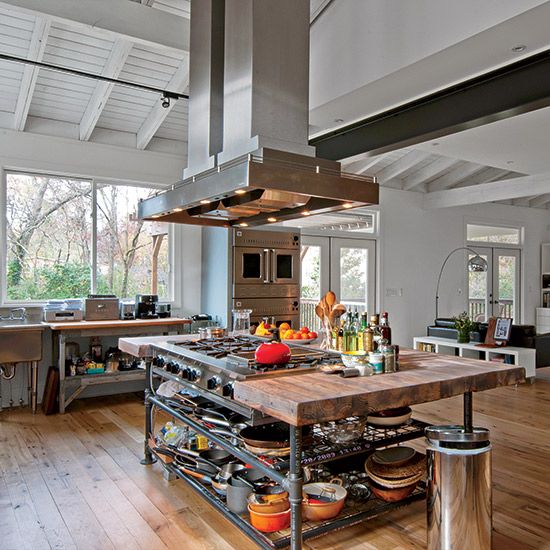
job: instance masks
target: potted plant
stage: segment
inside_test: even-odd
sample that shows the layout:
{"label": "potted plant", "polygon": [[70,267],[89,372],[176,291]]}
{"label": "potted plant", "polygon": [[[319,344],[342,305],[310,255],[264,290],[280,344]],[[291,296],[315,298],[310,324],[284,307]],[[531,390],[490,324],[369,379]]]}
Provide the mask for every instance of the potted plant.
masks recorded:
{"label": "potted plant", "polygon": [[453,318],[454,324],[457,331],[457,343],[470,343],[470,333],[478,328],[478,324],[469,318],[468,312],[464,311],[458,316]]}

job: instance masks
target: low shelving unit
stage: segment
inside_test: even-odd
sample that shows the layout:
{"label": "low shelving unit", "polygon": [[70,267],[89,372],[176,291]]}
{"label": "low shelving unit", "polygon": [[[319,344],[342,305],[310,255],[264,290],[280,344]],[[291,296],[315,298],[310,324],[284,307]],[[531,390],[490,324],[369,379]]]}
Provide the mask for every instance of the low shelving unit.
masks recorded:
{"label": "low shelving unit", "polygon": [[[231,437],[211,432],[209,426],[198,417],[180,410],[155,394],[152,385],[152,376],[173,380],[177,378],[172,374],[148,364],[146,403],[149,407],[145,441],[145,464],[150,463],[152,450],[148,444],[153,426],[153,412],[155,408],[163,411],[247,464],[259,469],[272,480],[286,487],[290,486],[289,492],[300,495],[302,490],[302,480],[299,473],[303,468],[359,455],[367,455],[376,449],[422,437],[427,424],[413,419],[398,427],[379,428],[367,425],[362,436],[352,444],[343,445],[329,442],[319,426],[315,425],[307,440],[307,446],[301,447],[301,429],[298,444],[295,440],[289,457],[279,458],[270,457],[268,461],[235,444]],[[171,473],[182,479],[240,529],[266,550],[291,546],[293,534],[304,540],[314,538],[328,532],[363,522],[414,502],[425,498],[425,486],[421,482],[413,494],[398,502],[384,502],[372,496],[364,501],[348,497],[344,509],[336,518],[320,522],[302,521],[300,517],[293,527],[270,534],[259,532],[249,523],[247,514],[241,516],[228,509],[224,500],[211,488],[183,472],[173,463],[168,463],[163,466]],[[292,456],[301,457],[298,465],[293,461]],[[293,431],[291,427],[291,440]]]}

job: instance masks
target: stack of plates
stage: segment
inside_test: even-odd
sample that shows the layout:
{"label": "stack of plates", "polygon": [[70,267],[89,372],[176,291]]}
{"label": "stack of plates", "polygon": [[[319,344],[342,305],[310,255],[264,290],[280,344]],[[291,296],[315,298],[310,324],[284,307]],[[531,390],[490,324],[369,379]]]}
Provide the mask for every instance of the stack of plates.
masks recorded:
{"label": "stack of plates", "polygon": [[380,498],[387,501],[398,501],[411,494],[420,480],[424,477],[426,468],[424,455],[409,447],[402,446],[400,447],[392,447],[378,451],[369,456],[365,463],[365,471],[369,476],[373,493]]}
{"label": "stack of plates", "polygon": [[410,407],[399,407],[401,408],[388,409],[369,414],[367,418],[368,424],[378,427],[389,428],[398,426],[408,421],[412,415],[412,411]]}

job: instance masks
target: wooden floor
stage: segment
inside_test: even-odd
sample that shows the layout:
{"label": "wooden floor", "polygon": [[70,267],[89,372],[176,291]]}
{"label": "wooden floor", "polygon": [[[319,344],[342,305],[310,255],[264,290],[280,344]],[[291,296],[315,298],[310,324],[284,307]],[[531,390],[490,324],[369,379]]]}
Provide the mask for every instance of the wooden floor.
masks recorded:
{"label": "wooden floor", "polygon": [[[0,415],[0,546],[1,550],[40,549],[139,549],[218,550],[227,549],[250,550],[258,548],[180,481],[167,482],[162,479],[161,466],[141,467],[143,407],[138,395],[82,400],[72,404],[67,414],[46,417],[40,414],[34,417],[26,410],[3,411]],[[494,548],[508,550],[550,547],[550,369],[539,370],[537,384],[494,390],[474,396],[476,424],[491,428],[493,447],[494,515]],[[417,549],[425,546],[425,504],[418,503],[379,519],[306,543],[308,549],[375,550]],[[416,417],[435,423],[459,422],[461,418],[461,399],[452,399],[416,407]]]}

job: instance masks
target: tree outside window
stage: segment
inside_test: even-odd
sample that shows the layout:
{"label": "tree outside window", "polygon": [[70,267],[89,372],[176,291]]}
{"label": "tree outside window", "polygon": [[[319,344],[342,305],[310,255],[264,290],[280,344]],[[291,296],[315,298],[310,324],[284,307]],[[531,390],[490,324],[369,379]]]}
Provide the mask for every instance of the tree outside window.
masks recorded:
{"label": "tree outside window", "polygon": [[[123,298],[150,292],[153,243],[152,224],[137,219],[137,206],[139,199],[149,197],[154,191],[149,189],[110,185],[95,185],[92,181],[51,176],[15,173],[8,173],[6,194],[7,280],[7,301],[42,301],[86,296],[90,293],[111,293]],[[168,239],[164,238],[158,256],[159,294],[166,299],[169,295]],[[92,270],[96,269],[96,288],[92,288]],[[96,217],[93,208],[94,195],[97,199]],[[94,248],[91,241],[95,230],[97,236]]]}

